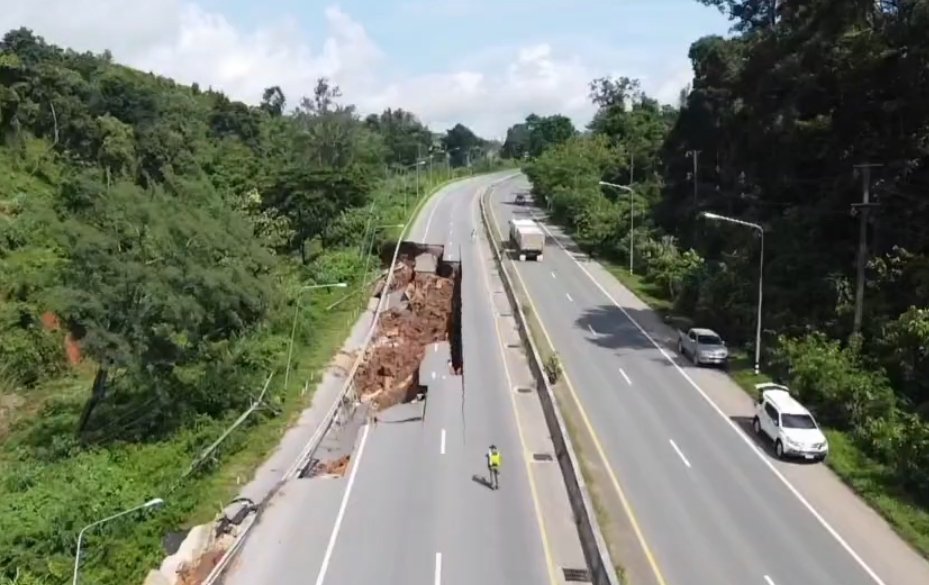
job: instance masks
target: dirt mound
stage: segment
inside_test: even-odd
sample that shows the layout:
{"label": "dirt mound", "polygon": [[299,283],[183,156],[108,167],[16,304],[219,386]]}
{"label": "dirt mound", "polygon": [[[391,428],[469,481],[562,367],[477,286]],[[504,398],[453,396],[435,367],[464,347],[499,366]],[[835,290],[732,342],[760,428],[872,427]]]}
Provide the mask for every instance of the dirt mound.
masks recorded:
{"label": "dirt mound", "polygon": [[413,398],[419,392],[418,370],[427,345],[448,339],[450,327],[454,292],[454,279],[427,273],[415,273],[405,259],[405,269],[398,271],[398,283],[406,280],[405,295],[409,300],[409,307],[405,309],[394,309],[381,316],[378,333],[356,375],[356,383],[363,400],[371,402],[377,410],[381,410]]}

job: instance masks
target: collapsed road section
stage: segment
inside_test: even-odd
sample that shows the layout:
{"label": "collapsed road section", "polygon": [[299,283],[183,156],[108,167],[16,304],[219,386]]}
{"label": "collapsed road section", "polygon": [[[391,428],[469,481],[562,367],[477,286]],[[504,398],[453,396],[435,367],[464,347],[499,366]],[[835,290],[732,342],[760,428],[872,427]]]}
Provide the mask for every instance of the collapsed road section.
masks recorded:
{"label": "collapsed road section", "polygon": [[386,273],[375,290],[374,297],[383,298],[383,310],[375,331],[355,374],[353,382],[358,408],[347,424],[331,426],[316,452],[299,474],[301,478],[342,477],[348,467],[358,430],[370,412],[376,421],[377,413],[397,405],[424,399],[428,388],[428,377],[434,377],[436,371],[443,371],[445,375],[461,375],[463,370],[461,340],[461,262],[445,260],[443,246],[402,241],[388,289]]}
{"label": "collapsed road section", "polygon": [[462,374],[461,346],[460,301],[461,270],[459,261],[445,261],[443,246],[404,242],[401,247],[392,285],[389,290],[380,290],[377,294],[386,295],[385,312],[380,318],[379,327],[356,374],[355,387],[361,401],[378,411],[401,403],[415,400],[424,394],[426,386],[419,377],[429,345],[447,344],[448,366],[449,373],[458,375]]}

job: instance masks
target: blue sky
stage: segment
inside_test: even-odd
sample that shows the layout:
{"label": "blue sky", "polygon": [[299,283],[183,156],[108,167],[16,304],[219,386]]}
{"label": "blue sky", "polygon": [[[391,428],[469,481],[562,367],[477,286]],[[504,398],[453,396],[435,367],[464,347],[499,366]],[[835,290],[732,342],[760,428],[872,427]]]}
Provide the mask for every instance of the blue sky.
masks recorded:
{"label": "blue sky", "polygon": [[[545,42],[565,51],[577,51],[605,70],[622,61],[634,61],[646,70],[652,65],[685,59],[690,43],[706,34],[727,34],[729,24],[718,10],[704,6],[695,0],[344,0],[336,3],[362,25],[392,59],[394,67],[402,73],[417,74],[446,70],[451,66],[466,64],[475,55],[491,49]],[[203,0],[200,4],[225,14],[243,28],[262,22],[271,23],[285,17],[294,19],[311,40],[325,35],[325,24],[320,18],[320,11],[330,3],[294,0],[275,0],[265,5],[253,0]]]}
{"label": "blue sky", "polygon": [[266,86],[280,84],[293,103],[312,90],[313,81],[322,74],[337,81],[347,99],[364,111],[376,111],[387,106],[409,108],[438,131],[461,120],[487,137],[504,135],[506,127],[532,113],[565,113],[582,126],[592,114],[585,85],[596,76],[623,75],[639,78],[648,93],[671,103],[691,78],[687,50],[694,40],[708,34],[726,34],[729,26],[722,14],[693,0],[344,0],[337,2],[286,0],[104,0],[29,0],[0,11],[0,28],[27,25],[52,42],[82,50],[111,49],[116,59],[134,66],[224,90],[233,97],[255,103]]}

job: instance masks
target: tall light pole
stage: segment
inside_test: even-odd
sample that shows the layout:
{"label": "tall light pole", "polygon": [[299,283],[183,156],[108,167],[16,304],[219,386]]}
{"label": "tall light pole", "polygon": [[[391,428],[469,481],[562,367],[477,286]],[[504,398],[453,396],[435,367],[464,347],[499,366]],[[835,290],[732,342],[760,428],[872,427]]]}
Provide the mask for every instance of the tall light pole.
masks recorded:
{"label": "tall light pole", "polygon": [[292,355],[294,347],[297,319],[301,305],[300,300],[300,295],[305,291],[324,288],[344,288],[348,286],[345,282],[336,283],[307,285],[300,288],[295,299],[295,306],[292,324],[292,330],[290,338],[287,362],[285,372],[284,389],[288,388],[289,374],[291,367]]}
{"label": "tall light pole", "polygon": [[754,370],[755,374],[760,374],[760,361],[762,318],[763,286],[764,252],[764,229],[761,225],[732,218],[708,212],[703,212],[699,215],[706,219],[734,224],[749,228],[755,230],[760,234],[761,242],[759,258],[758,293],[756,323],[756,331],[754,365]]}
{"label": "tall light pole", "polygon": [[107,517],[92,523],[84,527],[79,533],[76,549],[73,574],[72,585],[77,585],[78,581],[79,569],[82,547],[84,533],[90,529],[140,510],[158,507],[164,504],[164,500],[160,498],[154,498],[142,504]]}
{"label": "tall light pole", "polygon": [[630,221],[629,244],[629,268],[630,274],[634,274],[634,198],[636,194],[632,187],[615,184],[603,181],[599,181],[600,185],[619,189],[628,192],[630,196]]}
{"label": "tall light pole", "polygon": [[[427,162],[424,160],[416,160],[418,161],[404,168],[411,168],[415,167],[416,171],[416,198],[418,202],[420,194],[419,168]],[[404,206],[405,210],[408,210],[408,201],[405,189],[404,191]]]}

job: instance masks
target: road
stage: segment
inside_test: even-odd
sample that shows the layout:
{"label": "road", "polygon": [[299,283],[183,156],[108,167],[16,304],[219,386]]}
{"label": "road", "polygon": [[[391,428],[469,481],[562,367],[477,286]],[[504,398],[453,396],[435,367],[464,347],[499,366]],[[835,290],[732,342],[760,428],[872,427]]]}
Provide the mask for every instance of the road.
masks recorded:
{"label": "road", "polygon": [[[477,276],[485,261],[472,236],[477,191],[502,175],[465,179],[444,189],[426,204],[408,239],[446,245],[447,254],[462,261],[463,348],[464,376],[451,375],[447,342],[428,347],[422,373],[429,387],[426,402],[403,404],[381,413],[376,424],[361,426],[348,474],[338,479],[296,479],[285,485],[242,551],[225,583],[251,585],[256,583],[353,585],[394,583],[463,585],[561,582],[555,570],[552,538],[543,529],[542,508],[563,510],[570,531],[568,501],[541,497],[525,456],[525,440],[516,417],[509,390],[511,376],[499,337],[485,276]],[[494,442],[505,456],[500,490],[493,492],[480,482],[485,473],[484,452]]]}
{"label": "road", "polygon": [[[829,510],[829,519],[813,504],[797,474],[828,474],[824,467],[775,462],[738,427],[738,414],[751,416],[750,406],[738,401],[742,412],[726,412],[717,403],[733,384],[717,372],[707,376],[676,358],[664,344],[669,336],[657,318],[595,263],[574,258],[573,244],[551,225],[543,262],[513,262],[519,278],[528,291],[531,305],[560,356],[571,392],[581,407],[614,479],[614,486],[628,502],[632,521],[641,533],[640,547],[651,559],[648,581],[662,585],[885,585],[929,582],[926,564],[889,532],[886,526],[861,511],[850,502],[846,510]],[[530,189],[522,176],[495,189],[490,198],[496,221],[504,231],[509,217],[541,216],[537,209],[512,205],[514,193]],[[846,490],[833,479],[835,498],[849,498]],[[652,342],[659,333],[645,335],[639,321],[667,337]],[[829,507],[830,497],[818,497]],[[872,540],[884,541],[879,549]]]}

